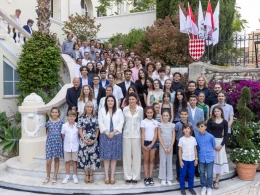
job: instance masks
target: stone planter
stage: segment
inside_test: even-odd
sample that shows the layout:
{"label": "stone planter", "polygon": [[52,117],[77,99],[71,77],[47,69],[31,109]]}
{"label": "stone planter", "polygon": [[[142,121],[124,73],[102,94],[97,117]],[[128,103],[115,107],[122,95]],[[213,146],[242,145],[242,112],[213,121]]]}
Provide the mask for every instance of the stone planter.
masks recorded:
{"label": "stone planter", "polygon": [[258,168],[258,164],[254,165],[256,164],[251,164],[237,163],[236,166],[237,171],[238,175],[238,177],[242,180],[249,181],[253,181],[256,173],[256,169]]}

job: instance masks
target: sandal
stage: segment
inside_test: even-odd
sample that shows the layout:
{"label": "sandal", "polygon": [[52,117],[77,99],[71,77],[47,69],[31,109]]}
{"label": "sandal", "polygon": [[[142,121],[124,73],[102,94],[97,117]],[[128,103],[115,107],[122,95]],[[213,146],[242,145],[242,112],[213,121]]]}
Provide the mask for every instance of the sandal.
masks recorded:
{"label": "sandal", "polygon": [[[89,175],[89,183],[93,183],[94,182],[93,178],[93,174],[91,175]],[[91,178],[92,176],[92,180]]]}
{"label": "sandal", "polygon": [[219,182],[214,181],[213,184],[214,189],[219,189]]}
{"label": "sandal", "polygon": [[130,185],[132,181],[130,180],[126,180],[125,184],[129,185],[129,183]]}
{"label": "sandal", "polygon": [[50,179],[49,177],[46,177],[43,183],[43,185],[47,185],[45,184],[49,183]]}
{"label": "sandal", "polygon": [[55,185],[57,182],[57,178],[53,177],[52,184],[53,185]]}
{"label": "sandal", "polygon": [[85,179],[85,183],[88,184],[89,182],[89,175],[86,175]]}

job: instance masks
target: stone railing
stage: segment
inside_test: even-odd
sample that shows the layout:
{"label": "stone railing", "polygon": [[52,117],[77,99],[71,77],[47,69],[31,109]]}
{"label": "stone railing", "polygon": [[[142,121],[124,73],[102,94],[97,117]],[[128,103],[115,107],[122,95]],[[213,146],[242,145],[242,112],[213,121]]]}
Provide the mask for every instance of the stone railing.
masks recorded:
{"label": "stone railing", "polygon": [[[24,44],[24,38],[30,38],[31,36],[27,31],[22,28],[24,27],[22,27],[11,17],[0,8],[0,32],[3,31],[5,35],[9,36],[13,42],[14,42],[18,45],[20,45]],[[18,35],[19,33],[19,36],[16,36],[15,40],[13,39],[14,33],[14,32]],[[14,31],[12,30],[15,29]]]}
{"label": "stone railing", "polygon": [[205,63],[201,62],[197,62],[189,65],[189,79],[191,80],[195,80],[199,77],[198,76],[202,75],[206,77],[208,81],[215,80],[215,81],[230,82],[238,81],[243,80],[256,80],[260,79],[260,69],[258,68],[252,68],[233,66],[220,66],[212,65]]}

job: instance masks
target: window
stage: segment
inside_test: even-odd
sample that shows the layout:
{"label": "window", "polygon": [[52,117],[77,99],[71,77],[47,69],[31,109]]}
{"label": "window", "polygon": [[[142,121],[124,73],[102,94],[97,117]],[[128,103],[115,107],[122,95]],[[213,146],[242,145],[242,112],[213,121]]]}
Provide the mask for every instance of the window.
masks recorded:
{"label": "window", "polygon": [[84,13],[87,18],[88,15],[88,10],[86,2],[84,2]]}
{"label": "window", "polygon": [[11,63],[6,60],[4,60],[3,64],[4,82],[4,94],[5,96],[10,95],[19,95],[17,84],[19,81],[19,77],[17,73],[14,68],[10,65]]}

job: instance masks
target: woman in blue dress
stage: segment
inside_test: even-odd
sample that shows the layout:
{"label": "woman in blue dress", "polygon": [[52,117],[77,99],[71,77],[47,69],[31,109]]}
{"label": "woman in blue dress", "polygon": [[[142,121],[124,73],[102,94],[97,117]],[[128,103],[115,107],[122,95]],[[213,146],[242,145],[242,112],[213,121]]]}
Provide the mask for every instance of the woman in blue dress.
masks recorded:
{"label": "woman in blue dress", "polygon": [[97,117],[94,113],[95,111],[93,102],[89,101],[85,104],[85,106],[84,111],[80,118],[79,118],[77,127],[79,128],[80,139],[81,137],[78,153],[78,168],[81,169],[85,170],[86,174],[85,181],[85,183],[93,183],[93,173],[96,169],[100,168],[100,160],[99,153],[98,136],[99,132],[98,121]]}
{"label": "woman in blue dress", "polygon": [[61,130],[62,126],[64,123],[63,121],[59,119],[60,114],[60,110],[56,107],[53,107],[50,112],[50,120],[46,123],[45,127],[46,127],[47,138],[46,143],[46,168],[47,176],[43,184],[47,184],[50,180],[50,175],[51,169],[52,159],[54,159],[54,174],[52,182],[52,184],[56,184],[57,182],[57,176],[59,168],[60,158],[63,158],[63,144],[61,134]]}
{"label": "woman in blue dress", "polygon": [[[114,184],[115,182],[115,171],[117,160],[122,158],[122,128],[124,123],[124,119],[123,115],[122,110],[116,107],[116,100],[114,96],[112,95],[108,95],[105,100],[105,108],[102,108],[99,112],[98,116],[98,120],[100,131],[100,157],[104,159],[105,180],[105,184]],[[110,166],[111,168],[111,176],[109,179],[108,171]]]}

